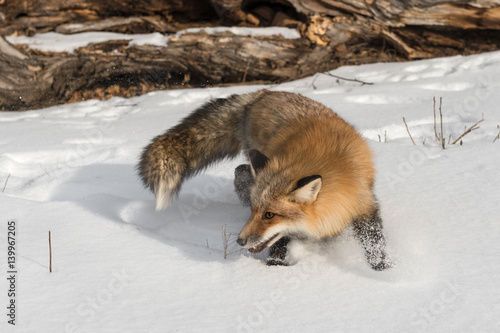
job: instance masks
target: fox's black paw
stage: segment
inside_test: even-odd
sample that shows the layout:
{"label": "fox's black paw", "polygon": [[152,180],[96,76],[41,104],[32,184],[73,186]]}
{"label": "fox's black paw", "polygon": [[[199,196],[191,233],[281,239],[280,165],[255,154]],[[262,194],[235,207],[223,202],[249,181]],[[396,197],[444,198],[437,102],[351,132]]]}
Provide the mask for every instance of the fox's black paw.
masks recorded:
{"label": "fox's black paw", "polygon": [[367,258],[370,265],[373,270],[378,271],[382,271],[394,267],[394,263],[384,255],[382,259],[376,260],[373,259],[375,258]]}
{"label": "fox's black paw", "polygon": [[373,270],[377,271],[381,271],[392,268],[393,266],[393,264],[388,262],[380,262],[379,264],[371,266]]}
{"label": "fox's black paw", "polygon": [[289,263],[285,260],[278,258],[267,258],[266,261],[266,265],[269,266],[289,266]]}

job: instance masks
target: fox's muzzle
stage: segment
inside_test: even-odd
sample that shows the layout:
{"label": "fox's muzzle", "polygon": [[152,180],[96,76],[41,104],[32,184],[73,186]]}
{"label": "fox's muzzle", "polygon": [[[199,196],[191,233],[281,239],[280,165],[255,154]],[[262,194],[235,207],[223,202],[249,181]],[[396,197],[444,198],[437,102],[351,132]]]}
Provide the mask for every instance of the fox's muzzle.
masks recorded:
{"label": "fox's muzzle", "polygon": [[246,237],[241,237],[242,233],[240,233],[240,235],[238,237],[237,242],[240,246],[244,247],[248,244],[250,246],[255,243],[258,243],[261,238],[261,236],[257,235],[253,235]]}
{"label": "fox's muzzle", "polygon": [[280,238],[280,234],[278,233],[269,238],[265,239],[259,236],[254,235],[247,238],[246,239],[242,238],[238,238],[237,243],[243,247],[247,247],[249,252],[252,254],[257,254],[263,251],[272,245]]}

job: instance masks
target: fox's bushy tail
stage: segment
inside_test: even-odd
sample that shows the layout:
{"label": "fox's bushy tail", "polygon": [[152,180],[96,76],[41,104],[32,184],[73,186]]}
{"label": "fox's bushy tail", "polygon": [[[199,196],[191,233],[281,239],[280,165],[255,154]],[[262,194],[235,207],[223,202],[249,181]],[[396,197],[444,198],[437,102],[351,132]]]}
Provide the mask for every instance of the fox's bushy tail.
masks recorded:
{"label": "fox's bushy tail", "polygon": [[179,124],[169,130],[164,134],[156,137],[144,150],[137,168],[144,185],[150,189],[156,195],[156,210],[162,210],[170,203],[172,196],[178,192],[184,180],[200,171],[209,165],[219,160],[229,157],[234,158],[242,148],[242,129],[245,117],[245,109],[261,95],[262,91],[244,95],[234,95],[224,99],[212,100],[196,110],[187,117]]}

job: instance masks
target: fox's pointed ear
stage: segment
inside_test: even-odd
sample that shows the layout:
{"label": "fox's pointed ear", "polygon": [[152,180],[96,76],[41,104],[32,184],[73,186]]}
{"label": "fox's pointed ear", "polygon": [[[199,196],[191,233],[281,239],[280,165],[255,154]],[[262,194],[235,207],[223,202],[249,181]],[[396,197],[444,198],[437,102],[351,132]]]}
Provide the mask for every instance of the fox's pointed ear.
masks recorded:
{"label": "fox's pointed ear", "polygon": [[322,180],[321,176],[317,175],[305,177],[298,181],[296,186],[294,190],[290,194],[292,197],[294,202],[301,204],[311,204],[316,201],[319,192],[322,186]]}
{"label": "fox's pointed ear", "polygon": [[250,160],[251,164],[254,174],[255,174],[266,165],[269,160],[269,158],[257,150],[250,150],[249,155]]}

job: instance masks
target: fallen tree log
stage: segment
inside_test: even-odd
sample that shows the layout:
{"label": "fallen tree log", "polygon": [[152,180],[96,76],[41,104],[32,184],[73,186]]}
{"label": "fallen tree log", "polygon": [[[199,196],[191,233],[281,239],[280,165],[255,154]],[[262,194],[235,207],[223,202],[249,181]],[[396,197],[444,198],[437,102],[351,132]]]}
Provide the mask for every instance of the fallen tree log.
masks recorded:
{"label": "fallen tree log", "polygon": [[259,37],[241,36],[226,32],[210,35],[202,33],[190,33],[170,39],[168,47],[145,45],[128,46],[129,40],[113,41],[91,45],[78,49],[72,54],[52,54],[46,56],[39,52],[31,51],[30,56],[26,56],[0,38],[0,71],[6,74],[0,77],[0,93],[3,97],[2,106],[3,110],[17,110],[52,105],[54,99],[60,101],[76,101],[91,98],[105,98],[115,95],[131,96],[153,90],[181,87],[199,87],[217,84],[268,82],[281,82],[311,74],[319,70],[324,71],[334,66],[335,59],[331,58],[328,48],[314,50],[307,39],[295,39],[291,40],[277,37]]}
{"label": "fallen tree log", "polygon": [[[383,61],[399,61],[488,51],[500,49],[500,0],[408,0],[279,0],[267,2],[234,0],[180,1],[140,0],[133,2],[122,0],[99,1],[91,0],[49,0],[13,2],[0,1],[0,110],[25,110],[93,98],[104,99],[115,95],[132,96],[153,90],[181,87],[197,87],[244,83],[278,83],[307,76],[343,65]],[[130,45],[128,39],[88,45],[69,53],[43,52],[30,49],[22,45],[11,45],[1,36],[23,34],[30,35],[49,31],[70,34],[92,31],[106,31],[126,33],[160,32],[173,35],[166,46]],[[208,34],[204,32],[186,33],[181,31],[187,27],[220,25],[263,26],[283,26],[295,28],[300,32],[301,39],[285,39],[279,36],[241,36],[226,32]]]}

